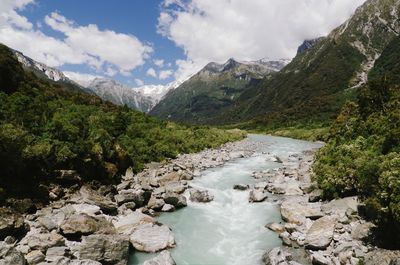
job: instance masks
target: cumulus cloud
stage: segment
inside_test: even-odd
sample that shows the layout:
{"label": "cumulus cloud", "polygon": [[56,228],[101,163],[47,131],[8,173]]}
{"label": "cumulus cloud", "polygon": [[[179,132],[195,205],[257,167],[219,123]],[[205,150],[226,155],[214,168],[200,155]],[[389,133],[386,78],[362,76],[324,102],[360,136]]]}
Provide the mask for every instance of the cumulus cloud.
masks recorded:
{"label": "cumulus cloud", "polygon": [[156,78],[157,76],[157,74],[154,68],[149,68],[146,73],[146,75]]}
{"label": "cumulus cloud", "polygon": [[74,81],[80,85],[84,87],[85,87],[89,86],[92,81],[97,78],[104,78],[104,76],[81,73],[68,71],[64,71],[65,76]]}
{"label": "cumulus cloud", "polygon": [[109,76],[113,76],[117,73],[128,76],[132,70],[139,66],[144,64],[146,59],[148,59],[153,50],[152,46],[142,42],[132,35],[119,33],[109,30],[101,30],[95,25],[80,26],[58,13],[52,13],[45,17],[45,23],[54,30],[63,34],[65,38],[55,38],[45,34],[41,31],[41,27],[35,26],[25,17],[17,12],[28,5],[36,3],[32,0],[0,0],[0,42],[20,51],[36,60],[53,67],[59,67],[65,64],[81,64],[88,65],[98,72]]}
{"label": "cumulus cloud", "polygon": [[175,44],[183,49],[187,57],[186,61],[180,60],[176,62],[179,69],[175,75],[182,77],[193,73],[210,61],[223,62],[232,57],[241,60],[255,60],[267,57],[272,59],[291,58],[295,55],[297,47],[304,40],[318,37],[326,34],[349,18],[358,6],[366,0],[279,0],[251,0],[247,1],[239,0],[191,0],[187,1],[175,0],[165,0],[158,21],[158,32],[176,43]]}
{"label": "cumulus cloud", "polygon": [[154,61],[153,59],[153,63],[157,66],[160,67],[160,68],[164,66],[164,60],[160,59],[155,59]]}
{"label": "cumulus cloud", "polygon": [[168,78],[172,76],[173,72],[172,70],[164,70],[160,71],[159,75],[159,79],[162,80],[168,79]]}

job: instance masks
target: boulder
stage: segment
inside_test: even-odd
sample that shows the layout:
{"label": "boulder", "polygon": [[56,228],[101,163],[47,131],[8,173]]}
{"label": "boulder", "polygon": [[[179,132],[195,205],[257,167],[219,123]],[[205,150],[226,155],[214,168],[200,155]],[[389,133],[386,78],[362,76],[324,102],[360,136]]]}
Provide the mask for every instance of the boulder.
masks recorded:
{"label": "boulder", "polygon": [[82,259],[86,259],[95,260],[105,264],[122,265],[126,265],[129,257],[129,242],[128,237],[119,235],[113,235],[97,234],[83,237],[81,245],[79,251],[79,257]]}
{"label": "boulder", "polygon": [[265,200],[268,196],[267,195],[263,190],[255,189],[253,190],[251,190],[249,196],[249,202],[261,202]]}
{"label": "boulder", "polygon": [[8,244],[4,242],[0,242],[0,264],[3,265],[25,265],[26,261],[23,254],[16,250],[16,248],[12,245]]}
{"label": "boulder", "polygon": [[279,247],[276,247],[271,250],[263,255],[262,260],[265,265],[289,265],[289,263],[292,259],[292,255],[288,252]]}
{"label": "boulder", "polygon": [[105,218],[101,217],[95,217],[84,214],[76,214],[69,217],[61,224],[60,228],[63,234],[69,236],[73,235],[78,236],[92,234],[97,232],[106,233],[110,234],[115,233],[115,230],[111,223],[106,220]]}
{"label": "boulder", "polygon": [[[92,260],[71,260],[73,261],[69,261],[66,263],[65,264],[65,265],[69,264],[67,265],[103,265],[100,262]],[[58,262],[55,264],[60,265]]]}
{"label": "boulder", "polygon": [[190,189],[190,200],[194,202],[197,202],[204,203],[212,201],[214,198],[214,196],[213,195],[209,193],[209,191],[204,190],[204,191],[192,189],[191,191]]}
{"label": "boulder", "polygon": [[177,208],[179,208],[186,207],[187,205],[186,199],[183,195],[170,192],[166,192],[163,196],[165,203],[170,204]]}
{"label": "boulder", "polygon": [[67,247],[63,246],[61,247],[54,247],[47,249],[46,254],[46,261],[51,262],[55,262],[61,258],[70,256],[70,251]]}
{"label": "boulder", "polygon": [[281,208],[281,215],[283,220],[287,222],[298,224],[303,224],[306,220],[305,221],[306,218],[315,219],[319,218],[323,216],[323,214],[320,210],[320,207],[317,205],[307,204],[303,204],[295,200],[287,200],[282,203]]}
{"label": "boulder", "polygon": [[30,233],[21,240],[20,245],[27,245],[33,250],[40,250],[44,253],[45,253],[47,249],[52,247],[59,246],[64,246],[65,244],[65,239],[60,235],[56,233],[37,233],[37,231],[32,232],[32,230]]}
{"label": "boulder", "polygon": [[147,224],[142,224],[135,227],[130,237],[130,241],[134,248],[139,251],[146,252],[155,252],[169,248],[175,246],[175,242],[174,237],[171,231],[167,226],[163,225],[156,224],[150,223],[145,223]]}
{"label": "boulder", "polygon": [[351,235],[354,240],[363,240],[370,236],[371,230],[374,226],[374,224],[373,224],[369,222],[365,223],[359,224],[352,230]]}
{"label": "boulder", "polygon": [[152,209],[157,211],[162,209],[165,204],[164,200],[163,199],[159,199],[153,196],[152,196],[149,201],[147,205],[148,208]]}
{"label": "boulder", "polygon": [[18,236],[22,236],[29,230],[29,226],[24,223],[24,219],[22,215],[11,210],[6,208],[0,208],[0,240],[1,240],[10,235],[20,237]]}
{"label": "boulder", "polygon": [[165,188],[166,192],[170,192],[174,193],[181,194],[186,190],[187,186],[185,185],[180,181],[174,181],[169,183],[165,186]]}
{"label": "boulder", "polygon": [[351,211],[356,212],[358,211],[359,202],[358,201],[358,197],[346,197],[348,198],[337,199],[339,200],[334,200],[322,206],[322,210],[325,212],[330,213],[335,213],[341,215],[341,216],[346,215],[346,210],[347,212],[349,208]]}
{"label": "boulder", "polygon": [[332,259],[328,256],[324,255],[322,252],[318,251],[319,252],[315,252],[311,255],[312,263],[314,265],[333,265]]}
{"label": "boulder", "polygon": [[232,187],[234,188],[232,189],[239,190],[243,191],[249,189],[249,185],[241,184],[236,184]]}
{"label": "boulder", "polygon": [[310,249],[319,250],[323,250],[327,248],[330,244],[333,238],[333,235],[336,223],[336,218],[329,216],[325,216],[315,221],[309,230],[306,235],[306,248]]}
{"label": "boulder", "polygon": [[31,252],[29,252],[26,256],[25,254],[25,258],[28,264],[30,264],[34,265],[39,263],[45,260],[45,255],[39,250],[35,250]]}
{"label": "boulder", "polygon": [[121,216],[115,221],[113,221],[113,224],[117,232],[124,235],[131,235],[132,232],[135,227],[141,224],[148,223],[155,223],[155,220],[151,217],[140,212],[136,211],[129,214],[125,216]]}
{"label": "boulder", "polygon": [[175,207],[172,205],[168,204],[164,204],[164,205],[161,210],[163,212],[171,212],[175,211]]}
{"label": "boulder", "polygon": [[275,223],[270,223],[265,226],[272,231],[279,233],[281,233],[285,231],[285,227],[281,224]]}
{"label": "boulder", "polygon": [[112,214],[117,212],[117,204],[111,201],[111,200],[97,192],[86,186],[82,186],[79,192],[80,197],[76,198],[78,204],[79,203],[85,203],[98,206],[103,212]]}
{"label": "boulder", "polygon": [[309,195],[309,202],[317,202],[321,200],[322,199],[323,191],[319,189],[315,189],[317,190],[313,190]]}
{"label": "boulder", "polygon": [[100,207],[95,205],[86,204],[82,203],[84,204],[77,204],[71,205],[77,214],[85,214],[89,215],[94,216],[100,213],[101,211]]}
{"label": "boulder", "polygon": [[159,255],[152,259],[148,260],[143,263],[143,265],[176,265],[175,261],[173,259],[170,252],[166,250],[163,250]]}

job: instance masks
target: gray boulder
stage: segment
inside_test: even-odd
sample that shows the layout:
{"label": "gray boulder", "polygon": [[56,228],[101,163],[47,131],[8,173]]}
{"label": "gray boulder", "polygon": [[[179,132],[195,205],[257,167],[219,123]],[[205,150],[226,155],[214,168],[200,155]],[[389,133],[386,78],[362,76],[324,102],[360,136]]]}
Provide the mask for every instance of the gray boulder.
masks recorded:
{"label": "gray boulder", "polygon": [[118,208],[116,203],[112,202],[111,200],[97,192],[86,186],[82,186],[80,190],[79,191],[79,197],[74,199],[79,203],[85,203],[95,205],[99,207],[103,212],[108,213],[116,213]]}
{"label": "gray boulder", "polygon": [[9,235],[18,236],[22,235],[28,231],[29,227],[24,223],[24,219],[22,215],[11,210],[6,208],[0,208],[0,239],[3,239]]}
{"label": "gray boulder", "polygon": [[155,220],[150,216],[144,214],[140,212],[136,211],[124,216],[120,216],[117,220],[113,222],[113,224],[116,230],[119,234],[130,236],[132,233],[135,227],[141,224],[150,223],[155,223]]}
{"label": "gray boulder", "polygon": [[45,253],[47,249],[52,247],[59,246],[64,246],[65,244],[65,239],[60,235],[56,233],[42,233],[30,232],[30,234],[26,236],[21,240],[20,245],[28,245],[30,249],[35,250],[40,250],[44,253]]}
{"label": "gray boulder", "polygon": [[204,203],[212,201],[214,198],[214,196],[207,191],[205,189],[204,191],[192,189],[191,191],[190,189],[190,200],[194,202],[199,202]]}
{"label": "gray boulder", "polygon": [[330,244],[333,238],[333,235],[336,223],[336,218],[329,216],[325,216],[315,221],[309,230],[306,235],[306,248],[310,249],[319,250],[323,250],[327,248]]}
{"label": "gray boulder", "polygon": [[45,255],[39,250],[35,250],[31,252],[30,252],[26,255],[25,256],[26,259],[28,264],[37,264],[45,260]]}
{"label": "gray boulder", "polygon": [[25,265],[26,263],[26,259],[25,261],[24,255],[15,249],[14,245],[11,245],[4,242],[0,242],[0,264],[3,265]]}
{"label": "gray boulder", "polygon": [[170,204],[177,208],[187,207],[187,202],[185,197],[183,195],[175,193],[170,192],[166,192],[163,196],[165,203]]}
{"label": "gray boulder", "polygon": [[261,202],[265,200],[268,196],[267,195],[263,190],[255,189],[253,190],[251,190],[249,196],[249,202]]}
{"label": "gray boulder", "polygon": [[60,229],[64,235],[78,235],[76,236],[92,234],[98,232],[106,233],[110,234],[115,233],[115,230],[111,223],[106,220],[105,218],[101,217],[95,217],[84,214],[77,214],[69,217],[61,224]]}
{"label": "gray boulder", "polygon": [[239,190],[243,191],[249,189],[249,186],[244,184],[236,184],[232,187],[234,188],[232,189]]}
{"label": "gray boulder", "polygon": [[176,264],[172,257],[170,252],[166,250],[163,250],[159,255],[152,259],[144,262],[143,265],[176,265]]}
{"label": "gray boulder", "polygon": [[265,265],[288,265],[291,263],[289,263],[292,259],[292,255],[288,252],[279,247],[277,247],[268,252],[263,255],[262,260]]}
{"label": "gray boulder", "polygon": [[141,224],[134,228],[132,233],[130,237],[130,241],[135,249],[139,251],[146,252],[157,252],[164,249],[174,247],[175,243],[174,237],[171,231],[167,226],[157,224],[147,223],[145,224]]}

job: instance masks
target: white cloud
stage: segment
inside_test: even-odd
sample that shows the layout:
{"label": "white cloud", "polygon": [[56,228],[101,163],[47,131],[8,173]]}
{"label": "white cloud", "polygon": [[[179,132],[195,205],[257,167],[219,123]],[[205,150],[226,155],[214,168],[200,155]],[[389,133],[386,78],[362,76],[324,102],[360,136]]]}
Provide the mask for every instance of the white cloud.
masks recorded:
{"label": "white cloud", "polygon": [[70,79],[74,81],[84,87],[85,87],[89,86],[92,81],[97,78],[104,78],[104,76],[87,74],[74,72],[66,71],[62,72]]}
{"label": "white cloud", "polygon": [[153,63],[157,66],[160,67],[160,68],[164,66],[164,60],[160,59],[155,59],[154,61],[153,59]]}
{"label": "white cloud", "polygon": [[160,71],[159,75],[159,79],[162,80],[168,79],[168,78],[172,76],[173,72],[172,70],[164,70]]}
{"label": "white cloud", "polygon": [[317,37],[328,34],[331,30],[345,21],[364,0],[278,0],[251,0],[247,1],[239,0],[190,0],[185,2],[178,0],[165,0],[163,9],[159,17],[158,32],[175,42],[177,46],[183,48],[187,58],[187,62],[179,61],[175,62],[180,67],[176,74],[178,78],[196,71],[210,61],[223,62],[232,57],[242,60],[255,60],[267,57],[272,59],[285,58],[290,58],[294,56],[297,48],[303,40]]}
{"label": "white cloud", "polygon": [[53,67],[59,67],[66,64],[87,65],[93,68],[97,72],[112,76],[118,72],[125,76],[129,76],[131,71],[137,67],[144,64],[149,57],[153,50],[151,45],[143,43],[134,36],[115,32],[110,30],[101,30],[95,25],[80,26],[56,12],[45,17],[45,23],[54,30],[62,33],[66,38],[55,38],[45,34],[41,31],[42,23],[36,21],[35,26],[25,17],[17,13],[28,5],[35,4],[35,0],[0,0],[0,42],[10,47],[20,51],[32,58]]}
{"label": "white cloud", "polygon": [[145,84],[143,80],[139,79],[136,79],[134,80],[137,86],[144,86],[144,84]]}
{"label": "white cloud", "polygon": [[157,76],[157,74],[154,68],[149,68],[146,73],[146,75],[156,78]]}

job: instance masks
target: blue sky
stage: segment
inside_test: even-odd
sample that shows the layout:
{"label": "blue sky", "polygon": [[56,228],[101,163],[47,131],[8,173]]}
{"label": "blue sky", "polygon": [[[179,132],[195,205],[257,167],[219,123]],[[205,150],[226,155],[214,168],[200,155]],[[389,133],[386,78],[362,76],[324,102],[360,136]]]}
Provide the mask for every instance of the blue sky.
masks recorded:
{"label": "blue sky", "polygon": [[0,0],[0,42],[22,52],[31,58],[62,70],[71,78],[83,84],[98,76],[111,78],[133,87],[152,84],[163,85],[176,80],[183,80],[197,72],[209,62],[223,63],[230,58],[245,61],[264,59],[290,59],[294,57],[298,46],[305,40],[327,35],[332,30],[347,20],[365,0],[198,0]]}

